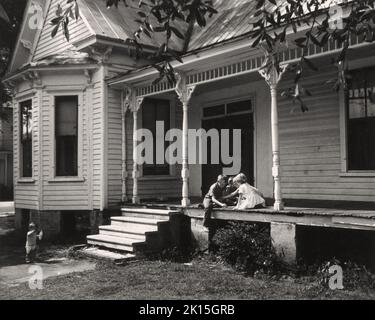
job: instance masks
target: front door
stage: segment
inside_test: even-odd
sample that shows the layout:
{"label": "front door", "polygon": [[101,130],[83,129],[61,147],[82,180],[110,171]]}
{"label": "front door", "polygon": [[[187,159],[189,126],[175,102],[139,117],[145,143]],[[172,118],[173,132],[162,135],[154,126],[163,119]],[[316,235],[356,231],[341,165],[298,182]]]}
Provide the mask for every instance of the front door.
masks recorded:
{"label": "front door", "polygon": [[[204,120],[202,122],[202,128],[207,131],[213,128],[218,130],[225,129],[230,129],[230,146],[229,148],[231,157],[233,154],[233,129],[241,129],[241,168],[238,173],[243,172],[248,178],[248,182],[253,185],[254,181],[254,140],[253,113],[244,113],[246,114],[230,115],[224,117]],[[205,195],[210,187],[216,180],[218,175],[222,174],[224,166],[221,161],[221,156],[220,158],[220,164],[214,165],[210,164],[211,154],[211,150],[210,139],[208,139],[207,152],[208,164],[202,166],[202,194]],[[221,147],[221,140],[220,142],[220,149]],[[221,149],[219,153],[221,155]]]}

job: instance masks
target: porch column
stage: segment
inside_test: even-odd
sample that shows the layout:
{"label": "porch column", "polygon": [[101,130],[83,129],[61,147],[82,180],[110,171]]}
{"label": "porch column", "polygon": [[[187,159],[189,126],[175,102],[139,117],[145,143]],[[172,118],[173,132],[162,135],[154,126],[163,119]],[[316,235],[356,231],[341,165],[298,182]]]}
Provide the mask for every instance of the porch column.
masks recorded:
{"label": "porch column", "polygon": [[278,69],[276,66],[278,64],[272,59],[277,59],[276,55],[273,55],[267,59],[263,66],[259,71],[261,75],[266,81],[270,88],[271,98],[271,126],[272,148],[272,155],[273,163],[272,172],[274,183],[274,199],[275,197],[274,210],[279,211],[284,209],[282,195],[280,173],[280,158],[279,139],[278,116],[277,95],[278,85],[285,71],[287,66],[283,66]]}
{"label": "porch column", "polygon": [[136,151],[137,146],[138,142],[137,138],[138,122],[138,112],[143,102],[144,98],[136,96],[136,90],[131,87],[127,87],[127,101],[129,108],[133,114],[133,169],[132,173],[133,183],[133,189],[132,204],[139,204],[138,181],[139,176],[138,163],[138,155]]}
{"label": "porch column", "polygon": [[122,93],[121,99],[122,105],[122,110],[121,114],[122,120],[122,172],[122,194],[121,199],[122,203],[124,203],[128,201],[126,184],[128,176],[127,167],[127,143],[126,120],[126,115],[131,106],[131,99],[132,91],[131,89],[127,87]]}
{"label": "porch column", "polygon": [[188,121],[188,117],[189,103],[191,99],[193,93],[195,89],[195,86],[188,86],[186,80],[186,76],[181,73],[176,73],[176,77],[177,81],[175,89],[178,97],[182,104],[183,110],[183,138],[182,145],[183,149],[182,156],[182,170],[181,174],[182,178],[182,199],[181,203],[184,208],[190,205],[189,192],[189,158],[188,135],[188,130],[189,126]]}

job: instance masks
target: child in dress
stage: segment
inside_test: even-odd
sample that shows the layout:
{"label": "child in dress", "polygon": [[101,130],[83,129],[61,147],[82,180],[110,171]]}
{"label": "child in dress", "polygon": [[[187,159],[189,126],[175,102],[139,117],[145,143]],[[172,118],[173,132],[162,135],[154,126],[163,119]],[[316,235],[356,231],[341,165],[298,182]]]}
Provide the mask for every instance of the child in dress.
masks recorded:
{"label": "child in dress", "polygon": [[37,239],[41,240],[43,236],[43,231],[37,232],[37,229],[35,224],[30,222],[29,226],[29,230],[27,233],[25,249],[26,249],[26,263],[31,263],[35,261],[37,250]]}
{"label": "child in dress", "polygon": [[247,177],[241,173],[234,178],[234,183],[238,189],[230,195],[225,198],[233,198],[238,196],[238,202],[234,210],[241,210],[252,209],[258,207],[265,207],[265,201],[262,194],[259,190],[247,183]]}

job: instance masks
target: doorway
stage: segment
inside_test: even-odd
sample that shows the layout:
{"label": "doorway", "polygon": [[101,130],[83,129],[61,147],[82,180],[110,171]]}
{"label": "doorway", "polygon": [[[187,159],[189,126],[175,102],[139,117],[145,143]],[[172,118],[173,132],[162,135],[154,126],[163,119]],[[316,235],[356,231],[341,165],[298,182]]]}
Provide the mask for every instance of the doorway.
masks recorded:
{"label": "doorway", "polygon": [[[219,130],[226,129],[230,129],[230,140],[229,152],[230,156],[237,156],[233,154],[233,130],[237,129],[241,130],[241,151],[240,160],[241,166],[240,171],[246,175],[250,184],[254,185],[254,120],[251,101],[247,100],[226,105],[219,106],[214,110],[212,106],[204,110],[204,116],[210,115],[210,112],[214,111],[215,116],[211,118],[207,118],[202,121],[202,128],[206,130],[215,129]],[[202,165],[202,195],[206,194],[209,188],[216,180],[218,175],[222,174],[225,167],[220,156],[220,164],[210,164],[212,155],[211,144],[210,138],[208,139],[207,148],[207,154],[208,164]],[[221,156],[221,136],[220,139],[220,148],[219,153]],[[216,115],[221,111],[222,115]]]}

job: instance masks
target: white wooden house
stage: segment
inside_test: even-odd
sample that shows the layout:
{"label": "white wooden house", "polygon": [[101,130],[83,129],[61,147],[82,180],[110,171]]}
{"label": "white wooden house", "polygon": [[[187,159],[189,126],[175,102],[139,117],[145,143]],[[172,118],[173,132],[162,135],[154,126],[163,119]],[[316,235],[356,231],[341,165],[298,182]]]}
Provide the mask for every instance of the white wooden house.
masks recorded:
{"label": "white wooden house", "polygon": [[[15,205],[18,217],[30,213],[39,218],[45,229],[60,231],[62,215],[80,212],[92,217],[108,209],[119,209],[125,202],[144,203],[157,199],[182,201],[182,208],[188,207],[192,200],[202,196],[214,178],[223,168],[219,165],[188,165],[184,148],[183,165],[146,167],[135,165],[134,142],[133,137],[135,129],[145,127],[151,128],[154,121],[162,119],[168,122],[171,128],[182,128],[186,134],[188,128],[242,129],[242,147],[241,169],[269,200],[274,198],[274,177],[281,180],[281,191],[287,205],[307,203],[333,202],[375,205],[375,150],[372,145],[375,137],[375,73],[374,46],[353,37],[349,65],[353,73],[353,79],[348,92],[336,92],[325,82],[336,75],[337,69],[330,64],[332,56],[340,49],[332,41],[324,48],[310,46],[309,55],[319,67],[319,71],[306,74],[303,81],[313,95],[305,99],[310,111],[302,113],[298,105],[278,94],[278,110],[273,109],[273,116],[278,115],[279,119],[272,118],[270,87],[258,72],[263,60],[263,52],[250,46],[248,17],[254,12],[254,1],[242,0],[232,1],[216,0],[219,14],[210,19],[206,29],[194,28],[191,37],[184,42],[173,39],[175,49],[188,48],[182,63],[173,63],[182,80],[177,89],[164,82],[153,85],[158,72],[144,61],[134,59],[129,41],[136,26],[133,20],[135,12],[121,4],[119,9],[106,9],[104,1],[80,0],[81,19],[71,23],[70,42],[66,41],[61,32],[51,39],[52,27],[49,22],[54,16],[58,0],[31,0],[27,7],[38,4],[43,10],[44,22],[40,30],[30,28],[29,21],[34,13],[27,8],[22,29],[6,81],[14,90],[14,163]],[[281,164],[280,170],[273,170],[271,126],[277,124]],[[301,54],[299,49],[291,47],[280,52],[280,56],[285,63],[293,63]],[[292,85],[293,79],[287,72],[279,84],[279,92]],[[156,41],[144,38],[146,47],[155,46]]]}

